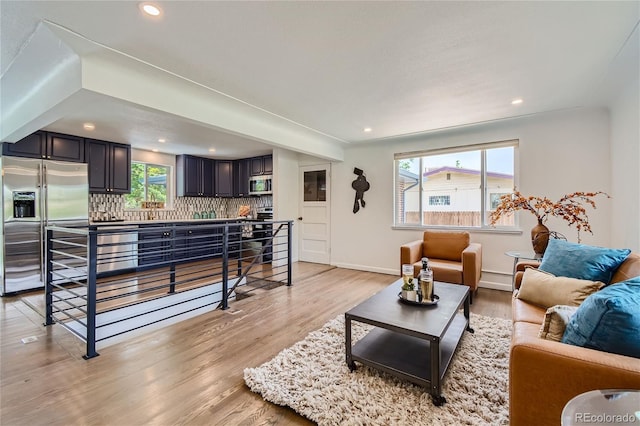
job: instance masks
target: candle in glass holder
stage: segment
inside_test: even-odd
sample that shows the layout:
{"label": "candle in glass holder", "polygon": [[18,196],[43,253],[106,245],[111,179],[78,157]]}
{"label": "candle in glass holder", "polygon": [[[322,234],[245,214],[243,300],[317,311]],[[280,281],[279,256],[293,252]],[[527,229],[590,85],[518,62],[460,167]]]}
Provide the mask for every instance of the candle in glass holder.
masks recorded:
{"label": "candle in glass holder", "polygon": [[402,272],[403,282],[406,286],[407,282],[408,284],[409,278],[414,278],[413,271],[413,265],[409,264],[403,264],[402,267]]}

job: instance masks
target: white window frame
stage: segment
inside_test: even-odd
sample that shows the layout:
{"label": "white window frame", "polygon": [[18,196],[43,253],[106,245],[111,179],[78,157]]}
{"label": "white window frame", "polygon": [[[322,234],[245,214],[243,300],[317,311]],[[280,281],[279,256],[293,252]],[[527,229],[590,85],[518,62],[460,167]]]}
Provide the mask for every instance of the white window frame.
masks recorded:
{"label": "white window frame", "polygon": [[[494,142],[438,149],[398,153],[394,154],[393,178],[394,182],[393,189],[393,227],[400,229],[423,229],[434,228],[457,229],[466,229],[476,231],[509,232],[520,232],[518,215],[514,215],[514,226],[492,227],[489,223],[489,216],[487,206],[489,194],[487,186],[486,151],[499,148],[512,147],[514,151],[513,165],[514,169],[513,178],[514,189],[518,187],[519,179],[519,139]],[[481,226],[430,225],[424,223],[424,207],[422,194],[418,198],[420,217],[420,223],[398,223],[397,186],[396,182],[399,175],[399,167],[400,160],[419,158],[418,170],[423,170],[422,157],[460,152],[469,152],[472,151],[480,151],[481,157],[481,199],[480,204]],[[419,193],[423,194],[423,180],[420,174],[419,183]]]}
{"label": "white window frame", "polygon": [[[166,184],[166,200],[164,205],[164,209],[158,209],[161,210],[168,210],[172,209],[173,205],[173,184],[174,180],[173,175],[173,167],[169,165],[155,162],[138,160],[132,160],[132,167],[134,163],[143,164],[145,165],[145,180],[147,177],[147,173],[146,171],[149,166],[154,167],[162,167],[167,169]],[[130,208],[125,208],[126,211],[137,211],[142,209],[140,207]],[[146,181],[145,186],[145,201],[151,201],[146,199],[146,186],[149,184]],[[126,200],[125,205],[126,207]]]}

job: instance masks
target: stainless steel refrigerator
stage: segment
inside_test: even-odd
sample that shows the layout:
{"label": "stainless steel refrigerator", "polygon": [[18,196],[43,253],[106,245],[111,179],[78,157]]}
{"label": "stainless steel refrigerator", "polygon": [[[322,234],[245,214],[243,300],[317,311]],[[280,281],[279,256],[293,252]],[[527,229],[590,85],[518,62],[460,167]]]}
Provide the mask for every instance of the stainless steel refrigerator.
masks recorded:
{"label": "stainless steel refrigerator", "polygon": [[13,157],[0,157],[0,166],[2,170],[2,210],[3,214],[2,229],[2,245],[0,255],[2,280],[0,291],[0,295],[44,287],[45,271],[45,229],[46,225],[75,226],[88,224],[88,183],[87,164]]}

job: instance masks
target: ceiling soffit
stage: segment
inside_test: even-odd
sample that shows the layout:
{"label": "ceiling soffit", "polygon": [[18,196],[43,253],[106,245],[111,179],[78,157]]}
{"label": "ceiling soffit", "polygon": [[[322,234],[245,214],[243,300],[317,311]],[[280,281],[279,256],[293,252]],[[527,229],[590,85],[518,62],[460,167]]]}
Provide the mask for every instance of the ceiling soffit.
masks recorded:
{"label": "ceiling soffit", "polygon": [[1,95],[1,115],[0,140],[13,142],[49,124],[51,119],[58,119],[52,109],[81,89],[81,58],[70,47],[62,43],[48,27],[41,23],[19,55],[0,79]]}
{"label": "ceiling soffit", "polygon": [[344,141],[299,124],[167,71],[91,41],[69,30],[50,22],[41,22],[26,46],[2,77],[2,127],[0,136],[4,141],[14,142],[62,117],[73,102],[73,97],[86,99],[86,91],[191,121],[201,125],[294,151],[336,161],[342,161]]}

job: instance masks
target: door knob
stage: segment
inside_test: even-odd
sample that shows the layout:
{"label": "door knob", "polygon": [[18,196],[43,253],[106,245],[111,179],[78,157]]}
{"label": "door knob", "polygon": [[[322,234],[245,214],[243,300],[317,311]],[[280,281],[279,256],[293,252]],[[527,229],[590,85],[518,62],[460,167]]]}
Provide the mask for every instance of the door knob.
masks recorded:
{"label": "door knob", "polygon": [[298,217],[298,220],[303,220],[303,217]]}

